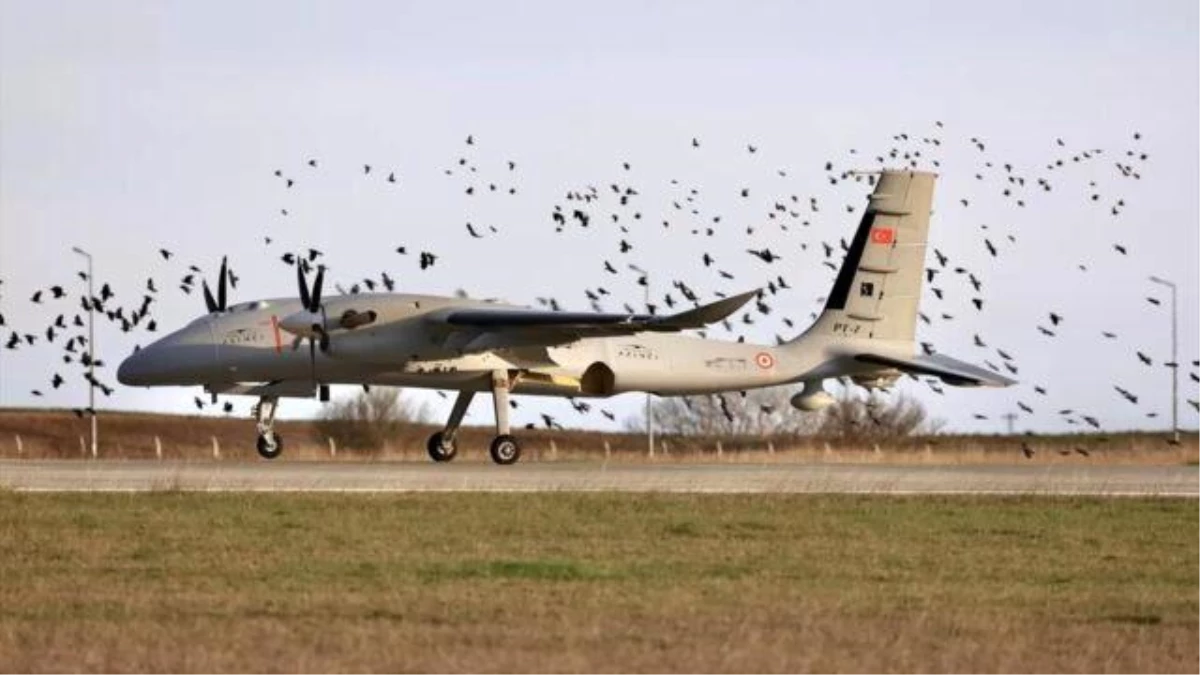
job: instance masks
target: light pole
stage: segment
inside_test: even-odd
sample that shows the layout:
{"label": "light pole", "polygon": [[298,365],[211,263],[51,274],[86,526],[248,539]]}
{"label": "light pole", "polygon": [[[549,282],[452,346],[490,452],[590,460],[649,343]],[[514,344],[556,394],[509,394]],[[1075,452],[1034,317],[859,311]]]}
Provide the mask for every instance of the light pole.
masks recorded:
{"label": "light pole", "polygon": [[1172,422],[1173,442],[1179,443],[1179,431],[1177,415],[1178,411],[1177,401],[1178,385],[1178,374],[1179,366],[1177,356],[1177,318],[1176,283],[1156,276],[1150,276],[1149,281],[1169,287],[1171,291],[1171,309],[1172,317],[1171,340],[1172,344],[1171,358],[1173,366],[1171,367],[1172,375]]}
{"label": "light pole", "polygon": [[72,248],[73,252],[85,257],[87,261],[87,273],[88,293],[87,297],[88,317],[88,344],[89,400],[88,412],[90,417],[91,445],[91,455],[93,459],[97,457],[97,418],[94,401],[95,379],[94,375],[95,359],[94,320],[93,267],[91,254],[76,246]]}
{"label": "light pole", "polygon": [[[648,456],[654,457],[654,423],[652,413],[652,403],[651,394],[647,391],[645,406],[645,413],[647,424]],[[630,263],[629,268],[634,271],[642,275],[642,280],[645,291],[644,296],[645,312],[650,313],[650,290],[649,273],[636,265]]]}
{"label": "light pole", "polygon": [[1007,424],[1007,434],[1011,436],[1014,431],[1014,423],[1017,417],[1016,413],[1008,412],[1000,417],[1005,420]]}

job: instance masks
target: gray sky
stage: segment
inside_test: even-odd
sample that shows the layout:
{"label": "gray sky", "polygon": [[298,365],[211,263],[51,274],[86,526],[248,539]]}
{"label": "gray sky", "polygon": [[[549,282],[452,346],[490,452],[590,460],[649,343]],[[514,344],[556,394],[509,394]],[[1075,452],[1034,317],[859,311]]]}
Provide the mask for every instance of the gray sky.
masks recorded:
{"label": "gray sky", "polygon": [[[0,310],[11,328],[40,334],[56,314],[79,304],[29,304],[33,291],[57,283],[78,291],[76,244],[95,253],[98,277],[134,305],[149,275],[162,290],[154,309],[162,333],[202,312],[203,302],[176,289],[188,263],[211,275],[226,252],[241,278],[234,300],[295,294],[294,278],[277,256],[307,243],[326,251],[334,278],[348,282],[387,270],[406,291],[494,296],[525,304],[552,295],[568,308],[588,309],[583,289],[603,285],[613,294],[605,309],[641,301],[633,274],[606,275],[602,260],[641,264],[666,280],[683,279],[704,296],[753,288],[783,274],[793,289],[769,299],[774,314],[735,332],[765,343],[802,329],[833,281],[819,243],[850,236],[868,188],[858,183],[830,185],[823,168],[871,168],[892,147],[923,150],[922,163],[941,161],[932,244],[983,279],[984,312],[974,311],[964,277],[943,273],[944,301],[927,290],[918,339],[966,361],[999,363],[996,346],[1013,355],[1023,385],[995,393],[948,388],[945,398],[916,383],[904,385],[956,430],[993,431],[1020,400],[1035,409],[1018,427],[1069,431],[1056,411],[1066,407],[1094,414],[1109,428],[1159,428],[1169,423],[1168,295],[1145,279],[1155,273],[1180,283],[1181,422],[1195,427],[1193,365],[1198,349],[1198,22],[1195,2],[824,3],[343,3],[1,2],[0,11]],[[80,405],[87,386],[50,345],[0,352],[0,405]],[[549,214],[567,191],[617,182],[639,190],[633,207],[621,209],[611,197],[592,207],[594,226],[555,234]],[[106,407],[187,411],[198,389],[135,390],[119,387]],[[97,335],[109,382],[121,357],[152,335],[127,335],[105,322]],[[565,402],[527,398],[516,419],[525,423],[546,409],[569,425],[602,425],[602,417],[579,418]],[[792,194],[822,206],[783,230],[765,214]],[[1005,162],[1029,180],[1024,208],[1003,197]],[[641,396],[624,396],[607,405],[622,417],[637,412]],[[737,279],[726,282],[699,262],[707,250]],[[1051,310],[1066,317],[1053,339],[1037,332]],[[744,252],[766,245],[784,258],[768,266]],[[429,272],[416,269],[420,249],[442,255]],[[499,230],[478,241],[466,235],[467,222]],[[310,414],[317,405],[287,401],[282,414]],[[1141,180],[1121,176],[1113,161],[1133,162]],[[1077,165],[1069,157],[1095,147],[1105,154]],[[489,423],[490,407],[478,403],[468,421]],[[690,234],[721,215],[714,238]],[[1117,395],[1114,383],[1140,396],[1137,407]],[[58,370],[69,382],[54,392],[48,380]],[[166,263],[155,253],[161,245],[180,254]],[[1038,177],[1050,179],[1052,192],[1031,189]],[[296,181],[290,190],[273,173],[277,168]],[[999,257],[988,256],[983,236],[998,244]],[[441,417],[449,402],[427,393]],[[1154,358],[1153,368],[1138,362],[1136,349]],[[618,253],[622,237],[635,249]]]}

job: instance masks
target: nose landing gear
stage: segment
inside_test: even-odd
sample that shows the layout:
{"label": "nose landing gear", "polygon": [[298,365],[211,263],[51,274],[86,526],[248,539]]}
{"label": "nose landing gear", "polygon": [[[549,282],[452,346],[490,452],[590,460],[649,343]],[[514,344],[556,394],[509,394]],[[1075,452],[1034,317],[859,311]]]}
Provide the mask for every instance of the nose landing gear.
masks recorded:
{"label": "nose landing gear", "polygon": [[273,423],[278,401],[277,397],[263,397],[254,408],[253,413],[255,417],[258,436],[256,445],[258,453],[265,459],[274,459],[282,453],[283,447],[282,438],[273,429]]}
{"label": "nose landing gear", "polygon": [[277,457],[282,453],[283,445],[281,437],[276,432],[270,432],[267,434],[260,434],[257,439],[257,450],[262,457],[266,459],[273,459]]}

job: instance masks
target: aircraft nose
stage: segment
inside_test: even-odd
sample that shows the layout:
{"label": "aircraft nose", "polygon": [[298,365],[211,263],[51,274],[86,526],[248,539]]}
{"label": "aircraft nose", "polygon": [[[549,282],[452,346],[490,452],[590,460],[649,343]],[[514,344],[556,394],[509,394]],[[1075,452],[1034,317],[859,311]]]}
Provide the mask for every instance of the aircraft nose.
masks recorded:
{"label": "aircraft nose", "polygon": [[129,386],[187,386],[209,382],[213,376],[216,364],[216,345],[212,339],[209,325],[205,322],[191,325],[162,338],[136,351],[123,360],[118,368],[117,377],[121,384]]}
{"label": "aircraft nose", "polygon": [[147,347],[138,350],[122,361],[118,368],[117,378],[120,383],[127,386],[144,386],[150,384],[149,376],[153,369],[152,358],[150,354],[151,348]]}

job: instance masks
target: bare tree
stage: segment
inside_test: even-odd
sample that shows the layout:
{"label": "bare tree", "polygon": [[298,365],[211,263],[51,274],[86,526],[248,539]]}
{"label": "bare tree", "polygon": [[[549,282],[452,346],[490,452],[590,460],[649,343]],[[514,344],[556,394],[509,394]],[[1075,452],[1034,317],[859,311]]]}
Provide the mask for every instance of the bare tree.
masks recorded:
{"label": "bare tree", "polygon": [[361,391],[356,395],[331,402],[316,423],[317,428],[322,434],[333,438],[338,444],[351,449],[378,451],[406,425],[425,423],[432,417],[426,405],[413,403],[404,399],[401,388],[389,387],[374,387],[367,391]]}
{"label": "bare tree", "polygon": [[[665,434],[685,436],[781,436],[809,434],[814,430],[819,422],[812,416],[803,414],[791,407],[789,400],[795,389],[788,387],[772,388],[698,396],[661,398],[653,402],[651,407],[656,429]],[[643,431],[646,427],[645,416],[638,416],[625,423],[630,431]]]}
{"label": "bare tree", "polygon": [[929,418],[924,406],[916,399],[904,393],[889,395],[874,391],[863,397],[847,386],[837,398],[834,403],[820,412],[820,424],[816,431],[819,435],[847,440],[876,440],[893,439],[912,435],[936,433],[943,425],[942,421]]}

